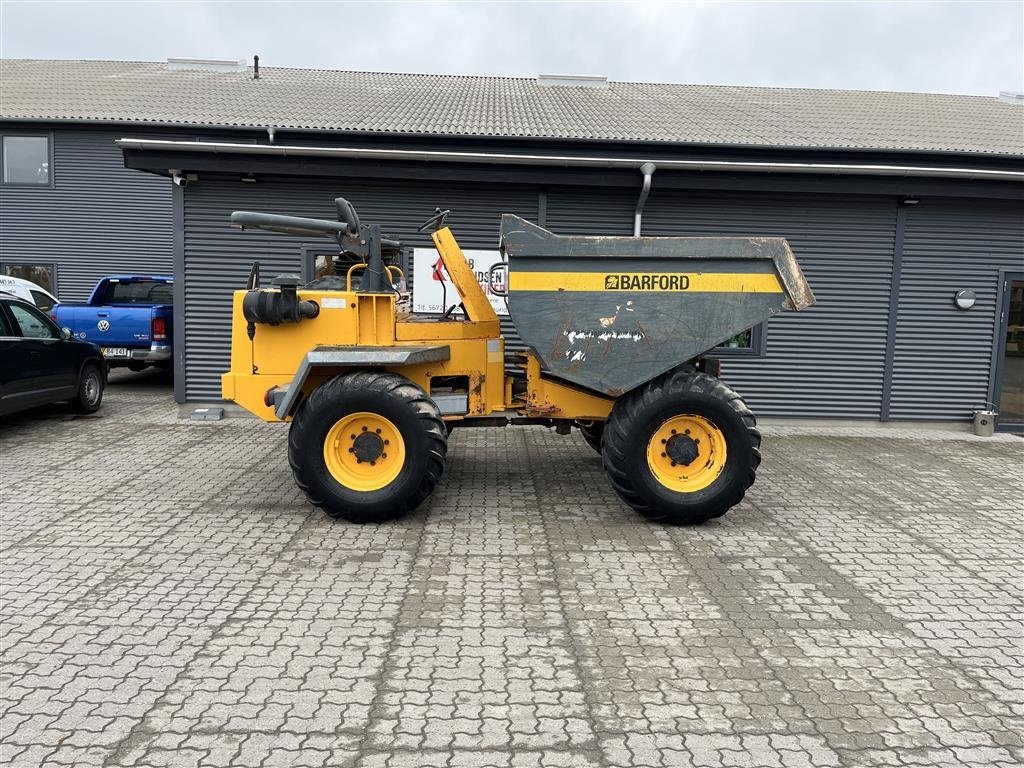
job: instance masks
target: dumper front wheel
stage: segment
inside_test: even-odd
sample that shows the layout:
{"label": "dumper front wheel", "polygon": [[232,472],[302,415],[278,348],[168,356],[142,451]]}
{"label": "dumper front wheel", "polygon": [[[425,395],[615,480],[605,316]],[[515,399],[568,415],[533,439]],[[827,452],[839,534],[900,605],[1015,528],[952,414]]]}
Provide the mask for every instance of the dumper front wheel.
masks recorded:
{"label": "dumper front wheel", "polygon": [[760,437],[754,416],[737,393],[716,378],[690,369],[667,374],[618,399],[605,427],[602,445],[603,464],[615,490],[629,505],[651,520],[673,524],[696,524],[720,516],[741,500],[753,481],[760,461]]}
{"label": "dumper front wheel", "polygon": [[335,377],[314,390],[300,408],[289,430],[289,460],[297,483],[313,504],[325,510],[330,516],[358,523],[381,522],[401,516],[416,507],[431,493],[443,472],[447,448],[447,433],[437,407],[422,389],[400,375],[378,372],[358,372]]}
{"label": "dumper front wheel", "polygon": [[580,424],[579,428],[581,435],[586,443],[595,451],[599,454],[601,453],[601,442],[602,436],[605,426],[603,422],[595,422],[588,425]]}

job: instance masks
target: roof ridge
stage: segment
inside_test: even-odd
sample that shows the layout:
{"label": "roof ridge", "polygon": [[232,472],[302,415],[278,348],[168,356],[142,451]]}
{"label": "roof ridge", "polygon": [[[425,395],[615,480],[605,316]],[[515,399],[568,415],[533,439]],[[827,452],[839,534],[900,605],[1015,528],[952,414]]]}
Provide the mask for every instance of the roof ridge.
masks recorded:
{"label": "roof ridge", "polygon": [[860,95],[868,94],[875,95],[917,96],[978,99],[985,100],[998,100],[998,96],[987,96],[972,94],[920,91],[901,91],[862,89],[846,89],[826,87],[743,85],[703,83],[674,83],[650,81],[615,81],[609,80],[609,83],[640,85],[682,86],[686,87],[726,89],[731,90],[751,90],[796,92],[817,94],[826,93]]}
{"label": "roof ridge", "polygon": [[42,63],[69,63],[92,64],[166,64],[166,62],[155,62],[146,60],[128,59],[77,59],[73,58],[61,59],[46,59],[19,57],[0,57],[0,63],[9,62]]}

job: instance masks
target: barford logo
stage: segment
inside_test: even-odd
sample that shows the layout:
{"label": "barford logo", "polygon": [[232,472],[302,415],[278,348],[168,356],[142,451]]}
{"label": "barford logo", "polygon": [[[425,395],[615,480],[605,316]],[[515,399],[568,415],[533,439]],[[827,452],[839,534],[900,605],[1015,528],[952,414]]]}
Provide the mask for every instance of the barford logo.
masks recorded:
{"label": "barford logo", "polygon": [[97,324],[98,331],[105,332],[109,329],[110,325],[109,321],[104,319],[99,321]]}
{"label": "barford logo", "polygon": [[689,287],[690,281],[688,275],[680,274],[636,273],[632,274],[614,274],[606,275],[604,283],[605,290],[611,290],[670,291],[686,291]]}

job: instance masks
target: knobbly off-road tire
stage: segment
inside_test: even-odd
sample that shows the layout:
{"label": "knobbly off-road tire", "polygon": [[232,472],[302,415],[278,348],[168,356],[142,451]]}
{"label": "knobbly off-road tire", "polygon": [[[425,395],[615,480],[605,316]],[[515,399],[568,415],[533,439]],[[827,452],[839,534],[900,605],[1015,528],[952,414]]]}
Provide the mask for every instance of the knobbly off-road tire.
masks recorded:
{"label": "knobbly off-road tire", "polygon": [[[761,439],[754,416],[737,393],[717,378],[688,368],[671,372],[621,397],[616,403],[605,427],[602,446],[603,464],[613,487],[623,500],[641,514],[654,521],[677,525],[698,524],[720,516],[742,500],[745,492],[752,484],[761,459],[760,449]],[[678,436],[669,429],[674,424],[693,427],[692,434],[704,437],[705,449],[690,438],[691,430],[678,429]],[[711,452],[695,461],[687,451],[706,450]],[[694,479],[663,476],[692,470]],[[725,449],[717,451],[721,462],[715,463],[713,445],[723,445]],[[674,453],[668,456],[663,438],[674,444]],[[670,464],[674,456],[680,459],[680,465]],[[691,488],[709,480],[705,487]],[[693,466],[683,467],[687,458]]]}
{"label": "knobbly off-road tire", "polygon": [[579,428],[581,435],[586,443],[595,451],[599,454],[602,452],[601,441],[605,426],[605,422],[595,422],[588,426],[580,425]]}
{"label": "knobbly off-road tire", "polygon": [[416,508],[433,491],[444,470],[447,450],[447,431],[435,404],[422,389],[398,374],[368,371],[339,375],[314,390],[298,410],[289,430],[288,454],[295,480],[312,504],[322,508],[329,516],[357,523],[378,523],[399,517]]}

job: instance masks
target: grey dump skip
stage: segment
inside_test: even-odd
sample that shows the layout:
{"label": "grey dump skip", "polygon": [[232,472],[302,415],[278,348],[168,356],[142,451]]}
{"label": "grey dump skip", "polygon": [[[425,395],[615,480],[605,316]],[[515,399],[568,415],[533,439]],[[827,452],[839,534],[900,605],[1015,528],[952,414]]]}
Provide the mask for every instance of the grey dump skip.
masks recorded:
{"label": "grey dump skip", "polygon": [[342,366],[361,367],[384,367],[416,364],[449,360],[451,348],[447,345],[418,345],[414,346],[380,347],[352,346],[319,346],[307,353],[295,377],[280,400],[276,402],[276,413],[279,418],[285,418],[297,403],[303,384],[312,371],[319,367],[333,368]]}
{"label": "grey dump skip", "polygon": [[786,241],[782,238],[690,237],[557,236],[514,215],[504,215],[501,227],[501,250],[508,263],[508,300],[510,313],[522,340],[536,351],[546,372],[591,390],[617,396],[702,353],[784,309],[804,309],[814,303],[814,296]]}

